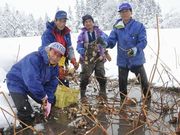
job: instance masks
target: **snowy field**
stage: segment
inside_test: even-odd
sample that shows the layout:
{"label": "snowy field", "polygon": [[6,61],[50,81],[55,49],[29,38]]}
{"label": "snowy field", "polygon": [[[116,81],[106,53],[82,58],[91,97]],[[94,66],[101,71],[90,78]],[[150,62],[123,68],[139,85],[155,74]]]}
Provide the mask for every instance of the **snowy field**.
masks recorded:
{"label": "snowy field", "polygon": [[[153,84],[156,85],[161,86],[164,84],[170,86],[175,86],[180,87],[178,82],[174,80],[180,81],[180,51],[179,38],[180,33],[180,29],[161,29],[160,32],[160,55],[158,63],[157,71],[153,80]],[[33,51],[36,51],[41,44],[41,37],[21,37],[19,38],[6,38],[0,39],[0,92],[3,91],[8,97],[8,91],[4,82],[5,76],[8,71],[15,62],[20,59],[27,54]],[[156,60],[156,55],[158,47],[158,45],[157,30],[153,29],[148,29],[147,32],[148,40],[148,44],[145,50],[146,62],[145,66],[148,77],[150,77],[150,75]],[[107,61],[105,65],[106,71],[106,76],[107,76],[111,78],[117,78],[118,76],[116,62],[116,53],[117,51],[116,47],[110,50],[109,51],[113,61],[109,62]],[[5,109],[9,110],[11,109],[6,106],[8,106],[5,100],[2,95],[1,93],[0,95],[0,107],[4,108]],[[0,109],[0,127],[4,126],[4,125],[8,126],[6,121]],[[75,49],[76,47],[76,42],[78,34],[79,33],[73,33],[72,36],[72,42]],[[134,74],[129,73],[129,78],[135,78]],[[8,116],[7,117],[9,121],[13,121],[12,117]],[[77,59],[79,56],[75,50],[76,54]],[[78,69],[79,73],[80,69]],[[11,98],[10,101],[12,103]],[[109,34],[109,32],[106,33]]]}

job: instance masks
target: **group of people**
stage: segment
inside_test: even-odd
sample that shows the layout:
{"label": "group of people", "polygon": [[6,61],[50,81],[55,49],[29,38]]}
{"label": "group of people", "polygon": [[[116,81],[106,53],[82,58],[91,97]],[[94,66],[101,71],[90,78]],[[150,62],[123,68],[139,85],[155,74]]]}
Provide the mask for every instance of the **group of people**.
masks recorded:
{"label": "group of people", "polygon": [[144,25],[132,18],[132,6],[128,3],[121,3],[118,10],[121,18],[117,20],[109,36],[106,35],[99,27],[94,24],[94,18],[90,15],[86,15],[82,17],[83,28],[78,37],[76,50],[80,54],[80,58],[78,61],[75,57],[73,46],[72,46],[70,30],[66,25],[66,21],[68,20],[66,12],[61,10],[56,13],[54,21],[46,23],[47,28],[42,36],[42,44],[39,48],[38,51],[30,53],[14,65],[12,67],[6,76],[8,89],[17,109],[17,115],[20,120],[28,125],[33,125],[34,119],[34,112],[28,100],[28,96],[44,106],[44,114],[46,118],[50,115],[51,107],[55,102],[55,98],[54,94],[58,83],[62,83],[64,85],[69,86],[69,81],[64,78],[64,73],[69,63],[69,60],[76,70],[81,63],[80,84],[80,91],[81,99],[86,98],[86,88],[89,82],[89,78],[94,71],[95,75],[100,87],[99,95],[106,99],[106,81],[104,64],[106,61],[106,48],[113,48],[117,43],[117,61],[119,81],[119,86],[121,101],[123,101],[127,94],[127,84],[129,71],[134,72],[141,84],[144,96],[152,97],[148,87],[148,81],[144,67],[145,59],[144,53],[143,51],[147,44],[146,31]]}

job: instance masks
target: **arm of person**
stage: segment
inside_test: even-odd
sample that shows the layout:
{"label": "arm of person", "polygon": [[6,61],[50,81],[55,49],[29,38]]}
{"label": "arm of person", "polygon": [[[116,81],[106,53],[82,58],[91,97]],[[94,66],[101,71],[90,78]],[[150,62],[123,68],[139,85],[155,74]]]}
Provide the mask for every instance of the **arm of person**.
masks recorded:
{"label": "arm of person", "polygon": [[117,39],[117,35],[115,29],[115,27],[111,32],[107,40],[107,47],[105,48],[112,48],[116,45]]}
{"label": "arm of person", "polygon": [[67,34],[65,38],[67,43],[67,49],[68,57],[73,65],[77,62],[76,61],[73,45],[72,47],[71,37],[70,33],[68,34]]}
{"label": "arm of person", "polygon": [[54,67],[54,69],[52,73],[51,80],[45,84],[44,89],[46,91],[48,98],[48,102],[52,104],[53,102],[54,104],[54,94],[56,90],[58,83],[58,78],[57,80],[58,74],[58,68],[56,67]]}
{"label": "arm of person", "polygon": [[108,37],[108,35],[106,33],[99,29],[100,35],[100,36],[102,39],[103,41],[104,39],[105,43]]}
{"label": "arm of person", "polygon": [[136,49],[142,49],[142,50],[146,47],[147,43],[147,39],[146,30],[143,24],[141,24],[140,27],[138,35],[138,39],[136,47],[138,48]]}
{"label": "arm of person", "polygon": [[22,62],[22,74],[24,82],[28,89],[34,97],[40,101],[41,100],[46,96],[46,92],[44,91],[44,87],[42,81],[42,79],[40,77],[40,71],[41,73],[39,66],[40,68],[40,63],[39,59],[37,55],[33,55],[28,57]]}
{"label": "arm of person", "polygon": [[76,51],[77,49],[77,51],[80,55],[84,55],[85,51],[84,43],[83,36],[83,32],[81,33],[80,34],[78,37]]}

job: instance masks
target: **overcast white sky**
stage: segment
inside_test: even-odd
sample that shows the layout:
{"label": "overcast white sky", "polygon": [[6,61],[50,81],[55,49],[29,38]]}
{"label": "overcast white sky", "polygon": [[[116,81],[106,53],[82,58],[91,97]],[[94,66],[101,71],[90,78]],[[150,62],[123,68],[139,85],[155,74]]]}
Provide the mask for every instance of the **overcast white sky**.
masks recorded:
{"label": "overcast white sky", "polygon": [[[28,14],[31,13],[36,17],[44,17],[44,16],[46,12],[50,18],[53,19],[57,8],[58,6],[60,9],[67,10],[70,5],[75,5],[73,4],[77,1],[75,0],[0,0],[0,4],[2,8],[7,2],[12,8],[17,9],[23,11]],[[162,9],[162,12],[165,13],[166,13],[173,10],[173,11],[177,11],[180,12],[180,0],[154,0],[159,3]],[[74,9],[73,7],[72,9]]]}
{"label": "overcast white sky", "polygon": [[68,8],[70,5],[74,5],[75,1],[76,0],[0,0],[0,6],[3,8],[6,2],[12,9],[12,7],[17,10],[23,11],[28,14],[31,13],[36,17],[44,17],[45,15],[46,12],[50,18],[54,19],[54,16],[56,12],[57,8],[58,7],[63,10],[68,10]]}

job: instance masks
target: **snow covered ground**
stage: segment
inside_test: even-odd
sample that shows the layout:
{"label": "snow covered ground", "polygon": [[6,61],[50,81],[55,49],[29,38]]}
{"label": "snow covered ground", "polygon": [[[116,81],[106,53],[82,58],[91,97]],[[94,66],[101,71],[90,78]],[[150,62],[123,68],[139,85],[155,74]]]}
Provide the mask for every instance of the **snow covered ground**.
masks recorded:
{"label": "snow covered ground", "polygon": [[[161,29],[160,32],[160,54],[158,66],[158,73],[157,71],[153,80],[153,84],[160,86],[164,84],[168,85],[169,86],[176,86],[180,87],[178,83],[174,80],[180,81],[180,51],[179,38],[180,33],[180,29]],[[0,92],[3,91],[8,97],[8,91],[4,82],[5,76],[8,71],[15,62],[20,59],[27,54],[33,51],[36,51],[41,44],[41,37],[21,37],[19,38],[6,38],[0,39]],[[148,45],[145,50],[146,60],[147,61],[145,65],[148,77],[151,75],[151,72],[155,63],[156,59],[156,55],[158,46],[157,30],[153,29],[148,29],[147,32],[148,41]],[[117,72],[116,59],[117,50],[116,47],[110,50],[109,51],[113,61],[109,62],[107,61],[105,65],[106,71],[106,75],[109,77],[113,78],[117,78],[118,74]],[[10,108],[6,107],[8,106],[2,94],[0,94],[0,107],[1,107],[10,111]],[[0,109],[0,127],[7,125],[8,125]],[[78,34],[79,33],[73,33],[72,36],[72,42],[75,49],[76,47],[76,42]],[[7,114],[8,121],[11,122],[13,121],[12,117],[8,116]],[[130,73],[129,76],[131,78],[135,77],[134,74]],[[75,50],[77,58],[79,57],[79,56]],[[175,78],[171,77],[172,74]],[[12,101],[9,97],[11,103],[13,102]],[[19,54],[18,56],[18,52],[19,50]],[[109,32],[106,33],[109,34]],[[80,71],[80,69],[77,70]]]}

